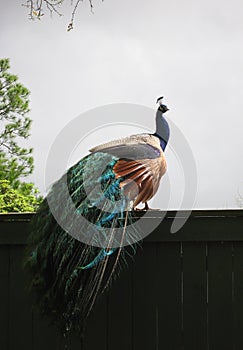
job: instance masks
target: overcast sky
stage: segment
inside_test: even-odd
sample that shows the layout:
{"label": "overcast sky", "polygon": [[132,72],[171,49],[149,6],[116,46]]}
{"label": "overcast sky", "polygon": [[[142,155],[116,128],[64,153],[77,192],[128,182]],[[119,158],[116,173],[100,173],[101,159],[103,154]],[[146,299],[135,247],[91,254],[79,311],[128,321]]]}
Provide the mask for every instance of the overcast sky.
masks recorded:
{"label": "overcast sky", "polygon": [[[30,116],[33,120],[32,135],[29,142],[35,151],[35,171],[32,179],[40,189],[44,192],[44,176],[46,160],[51,146],[57,136],[73,118],[93,108],[113,103],[133,103],[156,109],[155,101],[158,96],[163,95],[170,110],[168,114],[169,119],[175,123],[189,143],[197,164],[198,178],[198,189],[195,208],[230,208],[237,207],[236,197],[239,189],[243,192],[243,66],[243,0],[200,0],[196,1],[156,0],[145,1],[115,0],[95,1],[94,14],[90,13],[88,1],[81,2],[76,18],[74,30],[68,33],[66,28],[70,18],[71,8],[63,8],[63,18],[45,16],[42,21],[29,22],[27,12],[18,0],[6,1],[0,0],[0,40],[1,58],[9,57],[11,62],[11,71],[19,76],[21,82],[31,90],[31,109]],[[167,155],[168,169],[172,190],[172,198],[169,208],[179,208],[182,194],[183,175],[172,151],[168,149]],[[121,135],[134,133],[136,128],[128,127],[91,134],[88,142],[84,143],[80,157],[87,153],[90,145],[96,145],[99,140],[108,140]],[[156,208],[163,207],[163,185],[153,204]]]}

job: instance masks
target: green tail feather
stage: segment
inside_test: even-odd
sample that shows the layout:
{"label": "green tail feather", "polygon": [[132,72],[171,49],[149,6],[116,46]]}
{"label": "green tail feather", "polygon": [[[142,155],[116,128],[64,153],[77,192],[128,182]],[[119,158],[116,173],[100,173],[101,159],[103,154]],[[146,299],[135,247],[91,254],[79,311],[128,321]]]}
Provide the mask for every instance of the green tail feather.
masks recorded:
{"label": "green tail feather", "polygon": [[[55,207],[55,214],[60,215],[62,222],[68,222],[70,230],[78,230],[86,237],[90,237],[90,242],[98,244],[100,239],[104,240],[103,232],[105,228],[124,227],[126,222],[126,236],[128,232],[132,237],[137,234],[130,225],[136,220],[128,209],[129,198],[125,198],[119,186],[121,179],[117,180],[112,172],[112,168],[117,161],[117,157],[98,152],[86,157],[68,170],[67,174],[54,184],[49,194],[40,207],[31,224],[31,233],[29,238],[25,261],[25,266],[28,271],[30,279],[30,287],[35,297],[36,303],[42,314],[47,314],[60,329],[62,333],[72,330],[81,333],[84,329],[87,317],[96,299],[109,284],[119,271],[126,261],[126,256],[135,254],[135,245],[127,248],[117,248],[113,254],[107,255],[91,268],[83,269],[97,257],[102,248],[84,243],[67,233],[57,222],[50,209]],[[93,223],[94,228],[91,232],[88,224],[81,227],[76,227],[75,217],[84,217],[88,223]],[[64,196],[66,186],[72,200],[69,206]],[[75,208],[75,213],[73,213],[73,204]],[[97,174],[97,168],[101,173]],[[110,244],[107,242],[107,250]]]}

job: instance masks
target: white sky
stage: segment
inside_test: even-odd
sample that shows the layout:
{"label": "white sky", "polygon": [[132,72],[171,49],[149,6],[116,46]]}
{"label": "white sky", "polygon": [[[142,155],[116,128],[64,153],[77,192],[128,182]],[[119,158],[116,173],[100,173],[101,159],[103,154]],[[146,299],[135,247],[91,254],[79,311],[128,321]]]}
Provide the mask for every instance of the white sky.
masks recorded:
{"label": "white sky", "polygon": [[[66,7],[62,18],[55,17],[51,19],[47,16],[41,21],[28,21],[27,10],[16,0],[9,2],[0,0],[0,57],[10,57],[11,72],[18,75],[22,84],[31,90],[31,111],[30,116],[33,120],[32,136],[29,142],[35,151],[35,171],[32,179],[43,192],[45,165],[49,150],[55,138],[66,124],[81,113],[93,108],[107,104],[127,102],[155,108],[155,99],[164,94],[166,103],[170,109],[168,116],[180,129],[188,141],[196,159],[198,174],[198,189],[195,208],[230,208],[237,207],[236,199],[239,188],[243,195],[243,164],[242,160],[243,140],[243,5],[242,0],[203,0],[193,1],[157,0],[145,1],[115,0],[95,1],[94,16],[89,11],[88,1],[81,2],[73,31],[67,33],[66,28],[70,18],[71,8]],[[183,183],[181,174],[172,153],[168,150],[167,157],[172,190],[171,208],[179,208]],[[107,131],[101,135],[96,135],[86,144],[80,157],[87,153],[89,145],[96,145],[100,139],[108,140],[120,136],[121,132],[117,128],[113,131]],[[153,202],[155,207],[163,207],[163,186]],[[135,132],[134,128],[123,128],[122,133],[128,135]]]}

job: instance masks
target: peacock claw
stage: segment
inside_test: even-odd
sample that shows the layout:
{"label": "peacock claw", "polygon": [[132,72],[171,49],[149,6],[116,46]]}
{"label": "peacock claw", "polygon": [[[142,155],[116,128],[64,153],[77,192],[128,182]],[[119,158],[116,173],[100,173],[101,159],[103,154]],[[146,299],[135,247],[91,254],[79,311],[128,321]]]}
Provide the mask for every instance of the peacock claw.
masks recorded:
{"label": "peacock claw", "polygon": [[149,206],[148,205],[146,201],[145,204],[144,208],[139,209],[141,208],[134,208],[135,211],[145,211],[150,210]]}

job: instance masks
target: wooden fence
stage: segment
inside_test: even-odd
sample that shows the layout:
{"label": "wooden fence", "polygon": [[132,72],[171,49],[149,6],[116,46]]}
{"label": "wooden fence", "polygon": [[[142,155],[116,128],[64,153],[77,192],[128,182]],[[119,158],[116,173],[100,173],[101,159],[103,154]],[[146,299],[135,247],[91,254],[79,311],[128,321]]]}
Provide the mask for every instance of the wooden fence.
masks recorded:
{"label": "wooden fence", "polygon": [[[144,240],[134,259],[124,271],[108,293],[103,295],[90,317],[83,348],[78,338],[64,339],[55,328],[49,326],[47,320],[43,320],[31,309],[31,299],[27,292],[24,274],[22,270],[22,256],[26,241],[28,226],[31,214],[0,215],[0,350],[59,350],[63,349],[108,350],[243,350],[243,210],[225,210],[217,211],[207,210],[205,211],[193,211],[188,221],[178,233],[172,235],[169,230],[176,212],[168,212],[165,218],[158,228]],[[162,214],[159,212],[152,212],[146,223]]]}

